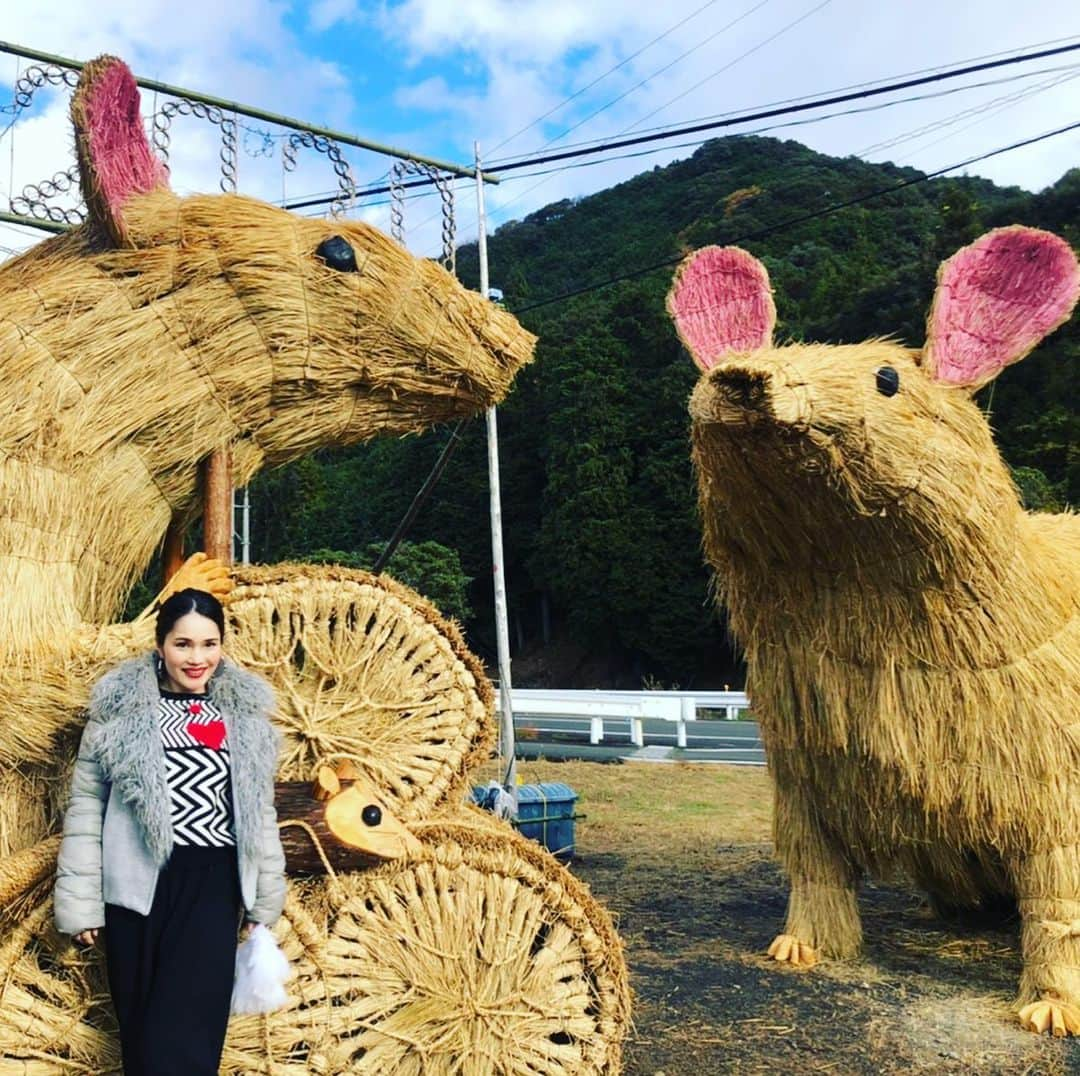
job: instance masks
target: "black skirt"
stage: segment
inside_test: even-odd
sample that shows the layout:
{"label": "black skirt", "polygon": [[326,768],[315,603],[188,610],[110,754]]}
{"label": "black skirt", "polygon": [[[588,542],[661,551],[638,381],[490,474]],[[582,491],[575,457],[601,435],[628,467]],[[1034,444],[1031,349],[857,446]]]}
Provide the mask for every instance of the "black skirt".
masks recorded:
{"label": "black skirt", "polygon": [[125,1076],[217,1076],[229,1016],[239,921],[242,909],[235,847],[177,846],[160,872],[150,913],[146,917],[120,906],[106,905],[105,944],[109,982],[119,1026]]}

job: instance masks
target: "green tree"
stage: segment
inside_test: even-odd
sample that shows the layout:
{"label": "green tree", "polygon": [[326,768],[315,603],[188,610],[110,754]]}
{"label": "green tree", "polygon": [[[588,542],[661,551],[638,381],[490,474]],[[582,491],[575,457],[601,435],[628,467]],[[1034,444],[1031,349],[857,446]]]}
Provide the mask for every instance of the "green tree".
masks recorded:
{"label": "green tree", "polygon": [[[384,570],[389,576],[413,589],[431,601],[443,614],[464,622],[471,616],[467,595],[470,578],[463,572],[459,552],[437,542],[428,540],[420,542],[402,541],[394,552]],[[306,562],[320,564],[337,564],[371,571],[386,547],[385,541],[366,544],[361,550],[347,551],[322,548],[313,550],[302,558]]]}

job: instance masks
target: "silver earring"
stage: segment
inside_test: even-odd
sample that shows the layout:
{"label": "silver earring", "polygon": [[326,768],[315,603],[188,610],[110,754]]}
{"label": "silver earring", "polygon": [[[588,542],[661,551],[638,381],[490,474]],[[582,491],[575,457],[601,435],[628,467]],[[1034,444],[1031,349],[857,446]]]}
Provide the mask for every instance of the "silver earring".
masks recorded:
{"label": "silver earring", "polygon": [[163,659],[160,653],[154,652],[154,662],[155,674],[159,679],[163,678],[165,669]]}

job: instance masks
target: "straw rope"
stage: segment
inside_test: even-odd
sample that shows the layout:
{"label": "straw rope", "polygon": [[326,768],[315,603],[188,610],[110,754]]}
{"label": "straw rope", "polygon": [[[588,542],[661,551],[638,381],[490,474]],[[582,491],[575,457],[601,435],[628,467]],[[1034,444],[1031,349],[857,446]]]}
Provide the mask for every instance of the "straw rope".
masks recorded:
{"label": "straw rope", "polygon": [[60,836],[53,836],[15,855],[0,859],[0,915],[4,912],[8,905],[50,875],[55,868],[57,854],[60,842]]}

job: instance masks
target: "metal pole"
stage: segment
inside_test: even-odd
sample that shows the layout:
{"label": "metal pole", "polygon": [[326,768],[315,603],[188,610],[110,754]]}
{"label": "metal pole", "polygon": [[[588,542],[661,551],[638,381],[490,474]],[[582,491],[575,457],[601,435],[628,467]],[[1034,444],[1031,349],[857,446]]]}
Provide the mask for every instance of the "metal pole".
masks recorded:
{"label": "metal pole", "polygon": [[[501,720],[501,750],[507,761],[502,783],[513,798],[515,813],[517,809],[517,793],[515,743],[511,688],[511,669],[502,534],[500,484],[496,409],[493,405],[486,413],[488,450],[492,555]],[[488,273],[484,192],[478,143],[474,143],[478,217],[478,250],[481,295],[488,301]]]}
{"label": "metal pole", "polygon": [[[250,564],[250,501],[249,488],[245,487],[240,492],[240,498],[238,504],[234,492],[233,509],[233,563]],[[239,544],[239,553],[235,550]],[[239,525],[236,524],[239,515]]]}
{"label": "metal pole", "polygon": [[242,510],[241,553],[241,564],[251,564],[250,547],[250,498],[249,487],[245,486],[243,491]]}
{"label": "metal pole", "polygon": [[68,231],[72,225],[62,222],[35,218],[0,210],[0,221],[13,224],[34,228],[59,234]]}

